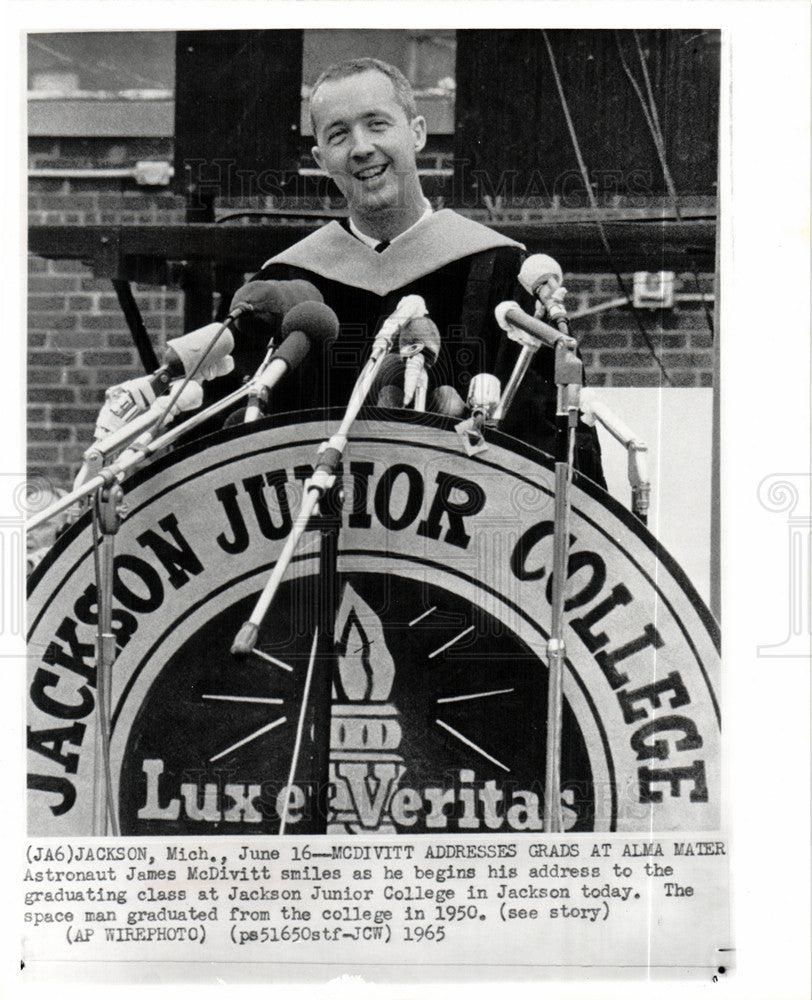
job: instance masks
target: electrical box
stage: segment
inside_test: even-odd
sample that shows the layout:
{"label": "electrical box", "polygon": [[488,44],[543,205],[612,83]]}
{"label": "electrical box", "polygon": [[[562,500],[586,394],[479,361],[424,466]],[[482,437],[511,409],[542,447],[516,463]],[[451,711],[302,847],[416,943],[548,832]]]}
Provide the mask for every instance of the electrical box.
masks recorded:
{"label": "electrical box", "polygon": [[134,175],[137,184],[148,186],[165,186],[169,184],[174,172],[172,167],[168,162],[160,161],[138,161],[135,166]]}
{"label": "electrical box", "polygon": [[635,308],[664,309],[674,308],[674,290],[675,276],[674,272],[645,272],[634,272],[633,303]]}

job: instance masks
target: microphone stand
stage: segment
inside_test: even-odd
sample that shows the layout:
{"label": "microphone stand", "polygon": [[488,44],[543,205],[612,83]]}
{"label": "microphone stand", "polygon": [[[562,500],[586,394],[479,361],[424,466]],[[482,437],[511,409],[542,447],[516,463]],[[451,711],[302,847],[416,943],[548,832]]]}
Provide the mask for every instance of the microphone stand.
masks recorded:
{"label": "microphone stand", "polygon": [[564,667],[566,655],[564,609],[568,567],[572,478],[576,429],[579,416],[580,394],[583,383],[583,365],[577,355],[577,341],[570,335],[565,310],[559,299],[552,298],[547,304],[547,315],[556,324],[556,328],[527,315],[514,302],[501,303],[496,309],[497,320],[510,337],[522,345],[521,353],[492,419],[498,424],[511,404],[536,351],[542,342],[554,348],[554,379],[557,389],[555,452],[553,559],[553,578],[550,637],[547,645],[548,679],[547,732],[545,755],[545,779],[544,830],[550,832],[562,832],[563,816],[561,805],[561,751]]}
{"label": "microphone stand", "polygon": [[[317,636],[311,684],[310,741],[307,747],[305,770],[311,783],[314,810],[309,831],[303,828],[299,831],[320,834],[326,833],[330,806],[330,766],[332,689],[338,666],[335,638],[336,619],[340,592],[338,569],[338,545],[344,494],[338,480],[325,492],[319,504],[320,514],[318,524],[320,535],[319,569],[316,590],[315,610]],[[307,699],[302,698],[303,711]],[[291,784],[295,779],[295,774],[291,773]]]}
{"label": "microphone stand", "polygon": [[316,520],[320,533],[319,565],[314,588],[308,589],[306,607],[312,608],[313,636],[308,666],[303,678],[300,672],[293,676],[297,683],[293,699],[301,704],[278,832],[280,836],[286,833],[291,790],[298,774],[305,774],[302,783],[309,792],[306,799],[310,823],[299,823],[295,832],[305,834],[322,834],[326,832],[331,790],[329,776],[331,733],[331,708],[333,681],[337,671],[337,658],[335,644],[335,623],[338,606],[338,540],[344,496],[340,485],[335,481],[325,492],[320,501],[320,512]]}
{"label": "microphone stand", "polygon": [[651,487],[648,472],[647,454],[648,445],[618,417],[607,405],[597,398],[591,390],[587,389],[581,395],[581,405],[584,421],[594,426],[596,420],[617,441],[627,450],[627,474],[631,492],[631,508],[633,512],[643,524],[647,526]]}
{"label": "microphone stand", "polygon": [[571,489],[576,428],[579,415],[579,398],[583,380],[583,364],[563,337],[555,345],[555,382],[557,386],[556,436],[555,441],[555,484],[553,550],[553,579],[550,638],[546,647],[549,670],[545,781],[544,829],[549,832],[562,832],[563,816],[561,805],[561,746],[563,699],[563,675],[566,654],[564,604],[567,579],[570,529]]}
{"label": "microphone stand", "polygon": [[122,488],[116,483],[97,489],[93,507],[94,565],[96,581],[98,616],[96,653],[97,687],[96,733],[94,769],[93,836],[106,836],[108,832],[108,818],[113,836],[119,836],[118,816],[113,794],[110,749],[112,702],[112,671],[116,656],[116,640],[112,630],[112,608],[114,573],[115,539],[124,513]]}
{"label": "microphone stand", "polygon": [[[93,550],[98,614],[96,648],[96,735],[94,753],[94,790],[92,816],[94,836],[106,836],[109,830],[114,837],[120,834],[118,814],[114,797],[110,753],[112,706],[112,675],[117,653],[115,634],[112,629],[112,608],[115,571],[115,540],[126,510],[115,464],[99,470],[98,474],[68,496],[28,523],[31,529],[72,505],[78,498],[95,494],[92,506]],[[166,409],[153,420],[153,432],[166,422],[169,412],[229,324],[234,320],[230,317],[220,328],[195,366],[168,401]],[[127,425],[123,429],[108,436],[107,451],[127,441]],[[98,462],[105,451],[104,443],[100,443],[94,452]],[[139,453],[137,461],[144,455]]]}

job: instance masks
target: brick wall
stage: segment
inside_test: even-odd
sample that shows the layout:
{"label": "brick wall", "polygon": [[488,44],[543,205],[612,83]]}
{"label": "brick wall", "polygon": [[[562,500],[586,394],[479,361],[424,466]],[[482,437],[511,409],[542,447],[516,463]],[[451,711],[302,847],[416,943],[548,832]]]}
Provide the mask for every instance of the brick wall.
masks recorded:
{"label": "brick wall", "polygon": [[[89,269],[74,261],[47,260],[29,256],[28,399],[28,474],[46,476],[58,486],[69,487],[80,465],[83,452],[92,441],[93,429],[106,387],[144,373],[110,281],[94,278]],[[76,182],[38,180],[30,182],[30,224],[167,224],[183,222],[183,201],[173,195],[126,188],[122,183]],[[628,309],[616,309],[580,318],[575,325],[591,386],[650,386],[661,384],[660,369]],[[713,365],[712,340],[701,302],[679,303],[673,310],[648,312],[642,317],[649,339],[673,386],[711,386]],[[158,356],[168,338],[182,333],[183,297],[179,289],[138,286],[133,290]],[[613,275],[579,275],[566,278],[568,310],[573,313],[620,296]],[[694,293],[698,290],[694,275],[679,275],[676,290]],[[713,291],[713,277],[701,274],[700,285],[704,292]]]}
{"label": "brick wall", "polygon": [[[679,387],[707,387],[713,385],[713,336],[701,301],[676,302],[673,309],[637,311],[645,333],[640,328],[631,310],[623,307],[579,318],[573,322],[573,330],[578,338],[590,386],[641,387],[664,385]],[[568,310],[571,314],[621,296],[618,284],[614,275],[578,275],[565,278]],[[686,273],[676,276],[675,291],[690,294],[713,294],[714,276]],[[632,275],[623,275],[627,289],[631,290]],[[711,301],[707,307],[712,317],[714,308]]]}
{"label": "brick wall", "polygon": [[[70,260],[46,260],[29,254],[28,271],[28,475],[45,476],[55,485],[69,488],[81,463],[83,453],[90,443],[106,387],[144,373],[110,280],[94,278],[89,268]],[[183,220],[183,201],[170,195],[116,190],[115,183],[94,191],[76,190],[64,181],[32,180],[29,197],[30,224],[172,224]],[[167,338],[182,333],[183,295],[176,289],[136,286],[134,293],[156,352],[160,355]]]}

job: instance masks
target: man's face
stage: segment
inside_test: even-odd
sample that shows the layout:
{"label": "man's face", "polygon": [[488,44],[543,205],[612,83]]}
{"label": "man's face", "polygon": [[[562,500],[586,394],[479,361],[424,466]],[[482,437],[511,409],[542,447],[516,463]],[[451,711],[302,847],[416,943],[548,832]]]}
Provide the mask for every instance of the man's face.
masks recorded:
{"label": "man's face", "polygon": [[395,207],[419,188],[415,154],[425,145],[426,133],[425,120],[419,116],[410,122],[402,106],[398,103],[391,79],[378,71],[370,70],[341,79],[322,83],[315,96],[312,107],[317,145],[312,149],[315,160],[333,179],[347,200],[350,210],[362,213]]}

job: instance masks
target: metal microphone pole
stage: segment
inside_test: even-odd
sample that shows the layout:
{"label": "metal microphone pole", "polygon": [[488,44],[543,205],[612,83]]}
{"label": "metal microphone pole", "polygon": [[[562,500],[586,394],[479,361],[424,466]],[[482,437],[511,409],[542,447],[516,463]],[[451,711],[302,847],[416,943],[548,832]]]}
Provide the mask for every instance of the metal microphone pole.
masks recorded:
{"label": "metal microphone pole", "polygon": [[509,334],[511,338],[519,341],[522,345],[521,351],[507,384],[504,389],[500,400],[492,416],[492,421],[497,427],[508,411],[538,349],[541,341],[528,336],[521,340],[521,332],[517,330],[515,334]]}
{"label": "metal microphone pole", "polygon": [[319,570],[316,592],[316,620],[318,633],[312,682],[311,738],[307,758],[307,769],[313,792],[310,801],[315,805],[310,833],[326,833],[330,804],[330,784],[329,777],[331,734],[331,711],[333,682],[338,670],[338,661],[335,642],[335,631],[340,591],[338,569],[338,544],[341,525],[341,512],[344,496],[340,483],[337,479],[321,499],[319,524],[320,538]]}
{"label": "metal microphone pole", "polygon": [[546,648],[549,672],[545,778],[544,830],[559,833],[563,827],[561,803],[561,751],[564,665],[566,656],[564,606],[568,567],[571,490],[576,428],[579,415],[580,390],[583,384],[583,366],[577,355],[577,343],[569,333],[565,310],[560,301],[552,298],[547,304],[547,316],[556,324],[555,328],[523,311],[515,302],[505,302],[496,307],[496,319],[510,338],[522,344],[522,351],[494,416],[494,420],[501,420],[510,405],[535,352],[542,342],[552,346],[555,352],[554,379],[557,390],[555,454],[555,485],[553,548],[553,578],[550,637]]}
{"label": "metal microphone pole", "polygon": [[93,831],[95,836],[106,836],[108,832],[108,818],[113,836],[119,836],[118,816],[113,793],[110,748],[112,705],[112,671],[116,656],[116,640],[112,628],[112,601],[113,597],[115,541],[123,513],[123,494],[119,484],[100,487],[97,491],[93,508],[94,552],[98,615],[96,658],[97,681],[96,734],[94,761]]}
{"label": "metal microphone pole", "polygon": [[561,805],[561,754],[564,668],[566,655],[564,608],[567,580],[570,531],[571,489],[576,429],[579,413],[579,400],[583,379],[583,366],[576,354],[567,332],[561,329],[562,339],[556,343],[554,377],[557,388],[556,434],[555,445],[555,481],[551,626],[547,650],[549,673],[545,778],[544,830],[551,832],[562,832],[563,816]]}
{"label": "metal microphone pole", "polygon": [[300,670],[293,675],[296,685],[294,700],[300,704],[299,715],[278,832],[280,836],[286,833],[291,790],[297,781],[306,788],[306,811],[295,832],[302,834],[322,834],[326,832],[330,803],[330,779],[331,711],[333,682],[337,669],[337,656],[335,646],[335,623],[338,606],[339,585],[337,560],[343,493],[337,480],[326,490],[319,503],[318,527],[321,534],[318,571],[313,587],[305,583],[305,602],[309,611],[313,637],[308,665],[303,676]]}
{"label": "metal microphone pole", "polygon": [[648,445],[619,418],[611,409],[596,396],[592,390],[586,389],[581,393],[581,407],[584,421],[593,426],[597,421],[617,441],[626,449],[628,458],[627,469],[628,480],[631,488],[631,508],[633,512],[643,524],[647,524],[651,489],[647,459]]}

